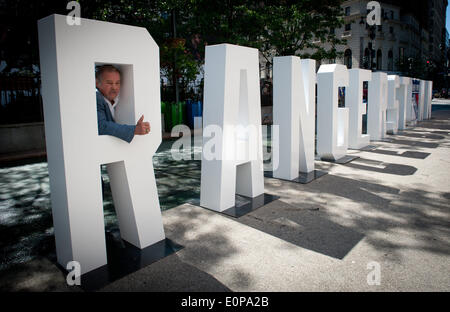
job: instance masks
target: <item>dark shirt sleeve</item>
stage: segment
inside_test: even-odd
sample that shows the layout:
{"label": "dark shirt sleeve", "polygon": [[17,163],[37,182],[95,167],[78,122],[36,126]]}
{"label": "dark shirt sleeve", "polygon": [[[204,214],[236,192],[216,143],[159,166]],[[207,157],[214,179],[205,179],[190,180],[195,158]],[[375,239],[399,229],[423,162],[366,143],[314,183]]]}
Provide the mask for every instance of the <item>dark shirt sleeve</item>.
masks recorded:
{"label": "dark shirt sleeve", "polygon": [[119,124],[113,121],[108,120],[106,111],[107,107],[98,101],[97,102],[98,128],[99,135],[111,135],[130,143],[134,137],[135,125],[129,125]]}

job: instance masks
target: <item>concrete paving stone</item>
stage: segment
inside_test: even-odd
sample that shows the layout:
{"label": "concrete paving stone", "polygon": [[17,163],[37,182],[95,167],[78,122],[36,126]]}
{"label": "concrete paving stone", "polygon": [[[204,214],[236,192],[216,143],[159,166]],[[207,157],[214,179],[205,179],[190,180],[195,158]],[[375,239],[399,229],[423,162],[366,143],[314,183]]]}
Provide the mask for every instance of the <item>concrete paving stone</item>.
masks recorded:
{"label": "concrete paving stone", "polygon": [[[450,111],[440,111],[429,121],[423,121],[393,137],[391,142],[375,142],[376,150],[389,152],[359,151],[348,152],[361,158],[344,165],[316,161],[316,169],[328,171],[328,175],[305,185],[265,178],[265,191],[281,198],[243,217],[236,219],[190,204],[185,204],[162,212],[166,236],[185,248],[170,256],[108,285],[102,291],[346,291],[450,291],[450,133]],[[72,291],[79,288],[69,288],[64,285],[64,278],[54,265],[43,260],[27,264],[27,269],[6,272],[0,279],[8,290],[47,290]],[[381,274],[380,285],[368,285],[368,276],[373,270],[369,265],[374,262],[379,264]],[[427,155],[427,158],[402,156],[403,152],[418,153],[408,155]]]}

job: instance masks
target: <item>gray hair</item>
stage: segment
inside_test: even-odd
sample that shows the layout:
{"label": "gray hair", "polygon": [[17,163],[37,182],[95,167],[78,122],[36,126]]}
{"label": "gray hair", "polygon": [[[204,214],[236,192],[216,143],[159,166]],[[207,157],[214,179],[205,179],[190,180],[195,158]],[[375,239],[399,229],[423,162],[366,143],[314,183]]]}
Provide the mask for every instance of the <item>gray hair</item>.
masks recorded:
{"label": "gray hair", "polygon": [[95,74],[96,80],[101,81],[101,78],[104,72],[115,72],[119,73],[120,76],[121,74],[121,73],[119,69],[112,65],[106,64],[108,65],[104,65],[98,66],[96,68],[96,72]]}

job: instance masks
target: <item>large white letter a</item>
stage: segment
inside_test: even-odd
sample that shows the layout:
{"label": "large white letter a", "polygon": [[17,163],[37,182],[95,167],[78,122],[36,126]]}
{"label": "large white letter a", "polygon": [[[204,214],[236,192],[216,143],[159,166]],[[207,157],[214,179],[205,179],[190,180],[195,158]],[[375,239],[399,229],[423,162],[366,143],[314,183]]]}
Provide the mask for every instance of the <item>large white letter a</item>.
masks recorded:
{"label": "large white letter a", "polygon": [[[237,193],[244,196],[254,198],[264,193],[264,183],[262,153],[261,111],[260,104],[258,50],[255,49],[227,44],[213,45],[206,48],[204,106],[204,130],[201,175],[201,189],[200,202],[201,206],[218,211],[222,211],[235,206],[235,194]],[[207,127],[215,126],[223,129],[217,139],[215,148],[218,159],[208,160],[207,154]]]}

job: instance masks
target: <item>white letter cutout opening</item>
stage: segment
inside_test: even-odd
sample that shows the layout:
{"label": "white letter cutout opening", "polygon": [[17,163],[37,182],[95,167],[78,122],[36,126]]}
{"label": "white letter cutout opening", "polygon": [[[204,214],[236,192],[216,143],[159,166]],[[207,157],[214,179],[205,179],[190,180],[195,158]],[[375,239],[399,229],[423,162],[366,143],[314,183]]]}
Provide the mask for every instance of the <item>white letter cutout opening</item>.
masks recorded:
{"label": "white letter cutout opening", "polygon": [[336,64],[329,65],[322,65],[319,69],[317,76],[317,85],[318,83],[317,96],[317,152],[321,159],[331,160],[335,161],[346,156],[348,145],[348,132],[349,108],[342,108],[338,107],[338,87],[348,87],[349,81],[348,71],[346,65]]}
{"label": "white letter cutout opening", "polygon": [[362,115],[367,114],[366,103],[363,102],[363,82],[372,80],[372,73],[370,70],[358,69],[349,69],[349,86],[347,89],[346,105],[349,109],[349,147],[355,149],[359,149],[369,145],[370,141],[370,135],[366,134],[362,134]]}
{"label": "white letter cutout opening", "polygon": [[[64,267],[70,261],[80,262],[82,274],[107,264],[100,168],[100,164],[108,164],[112,192],[122,238],[137,247],[144,248],[165,238],[152,162],[152,158],[161,142],[159,48],[145,28],[84,19],[80,26],[72,27],[66,24],[66,16],[52,15],[38,21],[46,139],[53,218],[58,262]],[[122,71],[121,100],[117,107],[116,118],[117,123],[135,124],[143,113],[151,125],[150,135],[135,136],[130,144],[111,136],[98,135],[95,86],[95,63],[119,64]]]}
{"label": "white letter cutout opening", "polygon": [[[273,172],[274,177],[288,180],[292,180],[298,177],[300,172],[306,173],[314,171],[315,135],[315,83],[316,79],[315,68],[315,60],[306,59],[301,61],[299,57],[292,56],[274,57],[273,93],[274,97],[273,110],[273,125],[279,126],[280,132],[279,139],[280,159],[278,167]],[[277,146],[277,144],[272,144],[272,146]]]}
{"label": "white letter cutout opening", "polygon": [[[254,198],[264,193],[264,184],[262,150],[261,110],[260,105],[258,49],[225,44],[206,46],[205,71],[203,133],[203,144],[201,174],[201,188],[200,203],[203,207],[218,211],[222,211],[235,206],[235,193]],[[208,151],[209,129],[215,126],[223,131],[217,131],[214,145],[216,157],[212,159],[207,155]],[[243,131],[235,130],[252,129],[253,135],[248,135]],[[241,152],[245,150],[253,152],[257,155],[251,156]],[[237,158],[238,154],[247,156]]]}
{"label": "white letter cutout opening", "polygon": [[374,72],[372,75],[372,81],[369,82],[368,95],[368,106],[367,127],[367,131],[370,136],[371,140],[380,140],[386,137],[386,121],[387,99],[387,88],[388,82],[386,73],[378,72]]}

